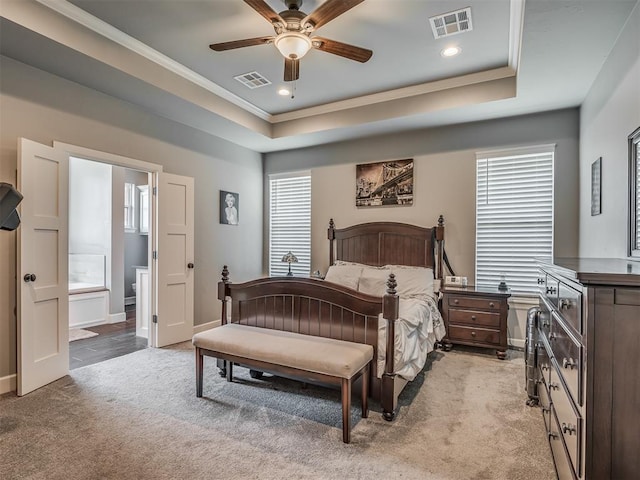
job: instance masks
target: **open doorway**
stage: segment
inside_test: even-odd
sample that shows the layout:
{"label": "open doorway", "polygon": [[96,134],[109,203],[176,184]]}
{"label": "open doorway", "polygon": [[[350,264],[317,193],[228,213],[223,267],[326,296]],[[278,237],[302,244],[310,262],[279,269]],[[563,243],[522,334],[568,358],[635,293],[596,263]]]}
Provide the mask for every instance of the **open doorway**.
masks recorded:
{"label": "open doorway", "polygon": [[149,317],[150,307],[149,284],[149,262],[151,255],[149,204],[150,173],[76,157],[69,157],[69,368],[72,370],[149,347]]}

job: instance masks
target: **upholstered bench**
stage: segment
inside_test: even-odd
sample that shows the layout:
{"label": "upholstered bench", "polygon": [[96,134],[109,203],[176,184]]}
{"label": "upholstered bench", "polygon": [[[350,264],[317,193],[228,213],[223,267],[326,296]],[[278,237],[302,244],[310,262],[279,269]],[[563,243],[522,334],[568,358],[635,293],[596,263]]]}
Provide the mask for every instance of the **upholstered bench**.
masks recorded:
{"label": "upholstered bench", "polygon": [[368,416],[368,405],[367,401],[369,366],[373,356],[373,347],[369,345],[308,335],[235,324],[227,324],[196,334],[192,339],[196,354],[196,397],[202,397],[203,389],[203,356],[205,355],[226,360],[226,371],[227,381],[232,381],[232,363],[242,364],[261,371],[288,376],[305,381],[315,381],[341,386],[343,441],[348,444],[350,440],[350,413],[352,384],[358,377],[362,376],[361,414],[364,419]]}

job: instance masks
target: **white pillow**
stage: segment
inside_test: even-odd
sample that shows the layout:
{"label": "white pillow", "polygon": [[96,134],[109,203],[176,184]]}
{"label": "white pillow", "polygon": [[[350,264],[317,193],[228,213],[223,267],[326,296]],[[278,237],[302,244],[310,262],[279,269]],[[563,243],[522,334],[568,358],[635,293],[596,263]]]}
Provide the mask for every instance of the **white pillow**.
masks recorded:
{"label": "white pillow", "polygon": [[396,290],[400,297],[404,297],[420,295],[434,295],[434,278],[433,269],[424,267],[398,268],[398,265],[391,269],[395,275],[397,286]]}
{"label": "white pillow", "polygon": [[391,270],[378,267],[363,267],[358,287],[358,290],[363,293],[380,297],[385,295],[387,288],[386,283],[391,272]]}
{"label": "white pillow", "polygon": [[359,280],[362,270],[362,266],[348,265],[331,265],[329,268],[325,277],[325,281],[326,281],[350,288],[354,290],[358,290]]}

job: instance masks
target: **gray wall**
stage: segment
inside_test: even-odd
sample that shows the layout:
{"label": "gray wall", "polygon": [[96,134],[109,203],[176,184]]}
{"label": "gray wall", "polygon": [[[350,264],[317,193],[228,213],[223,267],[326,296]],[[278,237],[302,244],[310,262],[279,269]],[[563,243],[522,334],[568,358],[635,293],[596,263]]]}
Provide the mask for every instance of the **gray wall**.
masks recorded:
{"label": "gray wall", "polygon": [[[146,266],[148,262],[148,251],[149,235],[141,234],[139,230],[140,197],[139,190],[136,188],[136,193],[135,224],[138,231],[134,232],[124,232],[124,297],[135,297],[132,285],[135,281],[136,273],[134,266]],[[125,169],[125,182],[134,184],[137,186],[148,184],[148,174],[129,169]],[[124,231],[124,226],[122,225],[120,230]]]}
{"label": "gray wall", "polygon": [[[480,150],[529,145],[556,144],[555,169],[554,254],[561,256],[575,256],[578,251],[578,215],[579,109],[568,109],[553,112],[407,132],[284,152],[268,153],[265,157],[265,183],[269,174],[297,170],[310,169],[312,173],[312,270],[326,270],[328,263],[328,244],[326,230],[330,218],[334,218],[337,226],[342,227],[361,222],[391,220],[430,226],[435,224],[439,214],[444,214],[446,227],[446,250],[457,274],[467,276],[471,283],[474,279],[475,251],[475,153]],[[407,207],[355,208],[355,164],[403,158],[415,158],[414,205]],[[268,232],[265,227],[265,260],[268,252]],[[265,206],[269,202],[265,194]]]}
{"label": "gray wall", "polygon": [[[590,90],[581,108],[580,157],[580,255],[587,257],[602,257],[625,258],[627,254],[628,218],[628,148],[627,143],[628,135],[640,126],[640,27],[640,4],[637,4],[615,46]],[[602,157],[601,215],[591,216],[591,165],[598,157]]]}
{"label": "gray wall", "polygon": [[[200,324],[220,319],[220,306],[217,300],[217,284],[223,264],[228,264],[236,281],[254,278],[262,272],[263,192],[263,172],[261,155],[221,139],[143,111],[129,104],[4,57],[0,57],[0,180],[16,184],[17,139],[22,136],[50,146],[56,140],[163,165],[165,172],[195,177],[195,323]],[[0,232],[0,369],[0,381],[16,372],[15,266],[16,232]],[[239,226],[219,225],[218,220],[218,192],[222,189],[240,193],[242,202],[241,222]]]}

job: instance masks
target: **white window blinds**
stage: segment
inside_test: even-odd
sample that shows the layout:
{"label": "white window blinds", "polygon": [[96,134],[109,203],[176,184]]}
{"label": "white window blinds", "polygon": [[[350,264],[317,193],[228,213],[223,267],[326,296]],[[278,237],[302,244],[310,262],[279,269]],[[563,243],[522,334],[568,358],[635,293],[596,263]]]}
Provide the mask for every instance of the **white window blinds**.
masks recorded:
{"label": "white window blinds", "polygon": [[291,263],[291,270],[295,276],[309,276],[310,272],[311,242],[311,176],[308,172],[291,175],[270,177],[270,231],[269,276],[283,276],[288,274],[289,264],[281,260],[290,251],[298,259],[298,263]]}
{"label": "white window blinds", "polygon": [[553,174],[554,146],[546,146],[498,152],[477,153],[476,240],[476,286],[497,287],[503,278],[513,293],[534,293],[538,291],[536,258],[551,259],[553,251]]}

